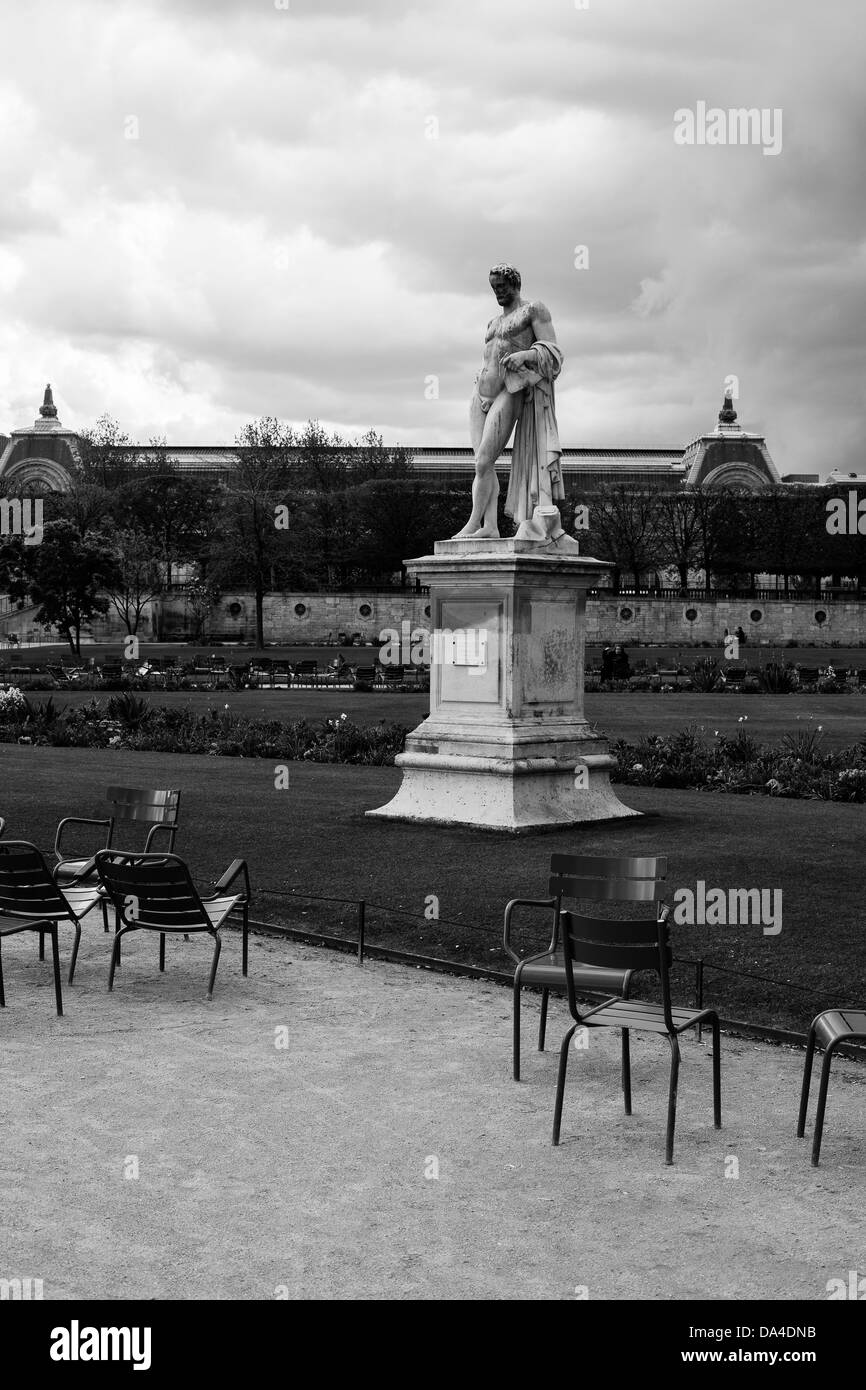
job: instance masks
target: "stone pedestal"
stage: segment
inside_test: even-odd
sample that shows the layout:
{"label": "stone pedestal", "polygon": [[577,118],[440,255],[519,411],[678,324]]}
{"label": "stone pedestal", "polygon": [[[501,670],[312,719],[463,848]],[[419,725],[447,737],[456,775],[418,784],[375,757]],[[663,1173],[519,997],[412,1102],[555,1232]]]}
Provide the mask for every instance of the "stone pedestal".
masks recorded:
{"label": "stone pedestal", "polygon": [[396,758],[404,779],[394,799],[368,816],[516,831],[638,815],[621,804],[609,784],[610,757],[607,740],[587,724],[583,708],[586,591],[609,566],[577,553],[574,541],[567,549],[523,539],[471,539],[437,542],[434,555],[407,561],[408,572],[429,588],[432,626],[430,715],[408,736],[405,752]]}

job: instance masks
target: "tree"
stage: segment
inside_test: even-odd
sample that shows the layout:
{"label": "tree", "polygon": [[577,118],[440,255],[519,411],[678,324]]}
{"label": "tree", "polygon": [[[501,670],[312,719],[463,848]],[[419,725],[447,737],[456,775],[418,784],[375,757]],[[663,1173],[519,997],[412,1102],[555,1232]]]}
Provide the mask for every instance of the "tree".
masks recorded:
{"label": "tree", "polygon": [[173,565],[195,559],[200,545],[202,518],[210,510],[215,489],[213,484],[203,479],[181,472],[160,452],[155,451],[145,456],[135,476],[121,489],[117,509],[120,523],[124,529],[137,531],[149,537],[152,550],[163,565],[166,586],[171,586]]}
{"label": "tree", "polygon": [[159,565],[153,557],[151,544],[148,538],[139,531],[125,530],[117,533],[114,552],[116,568],[115,574],[106,587],[111,602],[130,634],[136,633],[146,604],[162,592],[163,583]]}
{"label": "tree", "polygon": [[641,574],[658,566],[661,548],[657,497],[622,484],[607,484],[594,491],[588,501],[590,543],[598,557],[614,563],[614,588],[618,589],[622,570],[628,571],[633,575],[635,587],[639,589]]}
{"label": "tree", "polygon": [[46,628],[56,627],[63,632],[74,655],[80,656],[80,636],[82,624],[97,615],[108,613],[109,601],[101,591],[117,584],[116,560],[102,537],[81,537],[72,521],[62,519],[46,523],[42,541],[38,546],[14,546],[14,553],[5,555],[9,595],[14,599],[31,599],[38,607],[36,622]]}
{"label": "tree", "polygon": [[272,417],[264,417],[245,426],[237,437],[239,460],[225,483],[223,492],[224,546],[222,557],[212,567],[214,580],[221,583],[229,575],[251,585],[255,594],[256,642],[260,648],[264,645],[263,604],[265,593],[272,584],[272,573],[286,553],[293,500],[289,490],[290,469],[294,443],[292,430]]}
{"label": "tree", "polygon": [[103,414],[91,429],[82,431],[79,436],[80,483],[106,489],[114,489],[124,482],[140,463],[141,453],[139,449],[111,416]]}
{"label": "tree", "polygon": [[659,559],[661,564],[677,568],[681,588],[684,592],[689,586],[689,571],[697,567],[700,539],[700,530],[698,514],[693,495],[689,492],[663,494],[657,498],[657,511],[659,531]]}

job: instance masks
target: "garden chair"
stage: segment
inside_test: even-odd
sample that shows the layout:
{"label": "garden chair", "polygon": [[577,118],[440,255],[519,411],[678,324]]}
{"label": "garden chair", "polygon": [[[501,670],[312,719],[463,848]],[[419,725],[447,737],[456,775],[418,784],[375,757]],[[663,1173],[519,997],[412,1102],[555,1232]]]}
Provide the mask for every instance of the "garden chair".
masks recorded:
{"label": "garden chair", "polygon": [[[248,910],[251,894],[247,865],[243,859],[236,859],[216,884],[214,893],[203,897],[198,892],[185,862],[174,854],[136,854],[106,848],[96,854],[96,865],[101,884],[113,903],[121,924],[114,938],[109,975],[108,989],[112,990],[122,935],[138,930],[152,930],[160,933],[159,970],[165,970],[165,938],[168,933],[190,934],[208,932],[215,942],[209,977],[207,998],[212,1000],[215,977],[221,950],[220,928],[232,912],[237,910],[243,915],[242,972],[246,977],[248,966]],[[229,891],[239,874],[243,880],[243,892]]]}
{"label": "garden chair", "polygon": [[405,682],[403,665],[400,666],[388,666],[382,668],[383,682],[385,689],[406,683]]}
{"label": "garden chair", "polygon": [[809,1029],[797,1130],[797,1137],[802,1138],[804,1134],[814,1053],[817,1041],[825,1048],[821,1074],[811,1160],[811,1165],[818,1167],[831,1065],[833,1054],[841,1045],[856,1041],[866,1041],[866,1011],[843,1009],[824,1011],[814,1019]]}
{"label": "garden chair", "polygon": [[291,682],[291,666],[286,662],[275,662],[272,668],[271,679],[273,689],[279,688],[288,689]]}
{"label": "garden chair", "polygon": [[150,825],[146,836],[143,853],[151,852],[157,835],[165,834],[167,851],[173,852],[178,828],[179,809],[181,792],[176,789],[155,790],[112,786],[106,792],[111,814],[105,818],[64,817],[60,822],[55,835],[54,854],[56,861],[54,876],[60,885],[75,884],[96,877],[95,855],[69,857],[64,853],[62,843],[66,826],[82,825],[102,827],[105,833],[96,849],[111,848],[117,822],[142,823]]}
{"label": "garden chair", "polygon": [[[521,1041],[520,1027],[521,991],[527,987],[541,987],[542,993],[537,1050],[544,1051],[549,992],[567,994],[566,963],[558,926],[564,898],[573,901],[581,897],[585,883],[607,880],[613,885],[608,901],[616,901],[616,885],[622,881],[641,876],[663,881],[667,873],[667,859],[663,857],[646,858],[574,856],[557,853],[551,856],[549,882],[550,897],[544,900],[516,899],[508,903],[505,910],[503,936],[504,949],[515,963],[513,990],[513,1077],[519,1081]],[[536,907],[552,913],[552,930],[548,947],[538,954],[521,958],[512,946],[511,927],[516,907]],[[629,969],[597,969],[579,965],[572,973],[578,987],[592,993],[628,995],[633,971]]]}
{"label": "garden chair", "polygon": [[318,660],[304,660],[297,663],[294,669],[294,683],[297,685],[307,685],[318,686]]}
{"label": "garden chair", "polygon": [[208,689],[214,688],[215,682],[215,678],[208,658],[198,655],[194,657],[193,666],[193,679],[198,686],[204,685]]}
{"label": "garden chair", "polygon": [[251,682],[258,688],[269,688],[272,684],[272,658],[252,658],[249,664]]}
{"label": "garden chair", "polygon": [[[28,841],[4,841],[0,845],[0,945],[4,936],[26,931],[37,931],[40,936],[40,958],[44,958],[44,936],[47,931],[51,935],[57,1015],[63,1014],[59,960],[58,927],[61,922],[70,922],[75,928],[75,939],[69,973],[69,983],[73,980],[81,933],[80,922],[99,901],[98,888],[96,884],[61,887],[56,883],[42,853]],[[0,958],[0,1006],[5,1006],[2,963]]]}
{"label": "garden chair", "polygon": [[[713,1033],[713,1104],[715,1129],[721,1128],[720,1029],[718,1016],[715,1010],[675,1008],[671,1004],[669,973],[672,957],[668,924],[669,906],[663,904],[655,920],[639,919],[624,920],[581,916],[568,910],[561,914],[561,931],[568,966],[566,978],[569,1011],[574,1021],[562,1040],[558,1072],[552,1142],[559,1145],[565,1081],[572,1038],[578,1028],[618,1027],[622,1034],[622,1079],[625,1113],[631,1115],[631,1090],[629,1040],[630,1031],[648,1031],[666,1036],[671,1052],[665,1164],[672,1165],[680,1055],[678,1037],[685,1031],[708,1022]],[[660,977],[662,1003],[615,997],[583,1012],[577,1002],[574,962],[599,968],[654,972]],[[604,903],[612,897],[634,902],[658,902],[663,886],[646,874],[621,880],[613,894],[610,880],[585,881],[580,896]]]}

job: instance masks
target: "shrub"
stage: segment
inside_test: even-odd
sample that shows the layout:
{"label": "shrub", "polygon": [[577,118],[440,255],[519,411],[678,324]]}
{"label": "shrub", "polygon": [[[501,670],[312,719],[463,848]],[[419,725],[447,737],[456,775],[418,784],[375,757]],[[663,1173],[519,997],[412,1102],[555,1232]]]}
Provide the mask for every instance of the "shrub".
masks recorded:
{"label": "shrub", "polygon": [[766,693],[790,693],[796,689],[799,683],[796,670],[792,667],[779,662],[771,662],[762,667],[758,675],[758,679],[760,690]]}
{"label": "shrub", "polygon": [[709,692],[715,690],[719,686],[720,669],[717,661],[711,657],[704,657],[695,663],[692,672],[692,683],[694,690],[702,692]]}

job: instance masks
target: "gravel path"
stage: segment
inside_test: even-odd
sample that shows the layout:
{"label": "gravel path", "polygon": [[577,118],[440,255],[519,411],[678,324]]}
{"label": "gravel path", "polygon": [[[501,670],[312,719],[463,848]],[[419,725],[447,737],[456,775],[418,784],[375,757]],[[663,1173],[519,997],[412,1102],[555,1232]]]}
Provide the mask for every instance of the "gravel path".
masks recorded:
{"label": "gravel path", "polygon": [[667,1047],[649,1035],[633,1042],[634,1116],[624,1118],[618,1087],[618,1042],[614,1036],[590,1035],[590,1049],[573,1055],[560,1149],[550,1147],[556,1042],[564,1026],[563,1004],[551,1008],[551,1053],[533,1051],[534,1004],[525,1008],[525,1081],[516,1086],[509,1073],[510,997],[500,987],[377,963],[365,964],[293,943],[255,938],[249,979],[240,976],[240,937],[228,932],[213,1004],[204,1001],[208,943],[169,942],[167,974],[158,976],[156,940],[144,934],[130,940],[113,995],[106,993],[107,939],[93,926],[86,929],[75,987],[67,988],[65,1018],[54,1016],[49,965],[37,962],[33,940],[16,936],[3,946],[8,1008],[0,1014],[4,1053],[0,1174],[0,1276],[43,1278],[45,1298],[272,1299],[279,1296],[369,1299],[570,1299],[583,1289],[593,1299],[826,1299],[826,1281],[866,1267],[863,1221],[866,1192],[866,1069],[843,1060],[835,1065],[820,1169],[810,1168],[808,1142],[794,1139],[802,1052],[723,1038],[723,1131],[711,1129],[710,1051],[692,1039],[683,1043],[676,1164],[666,1169],[663,1158]]}

